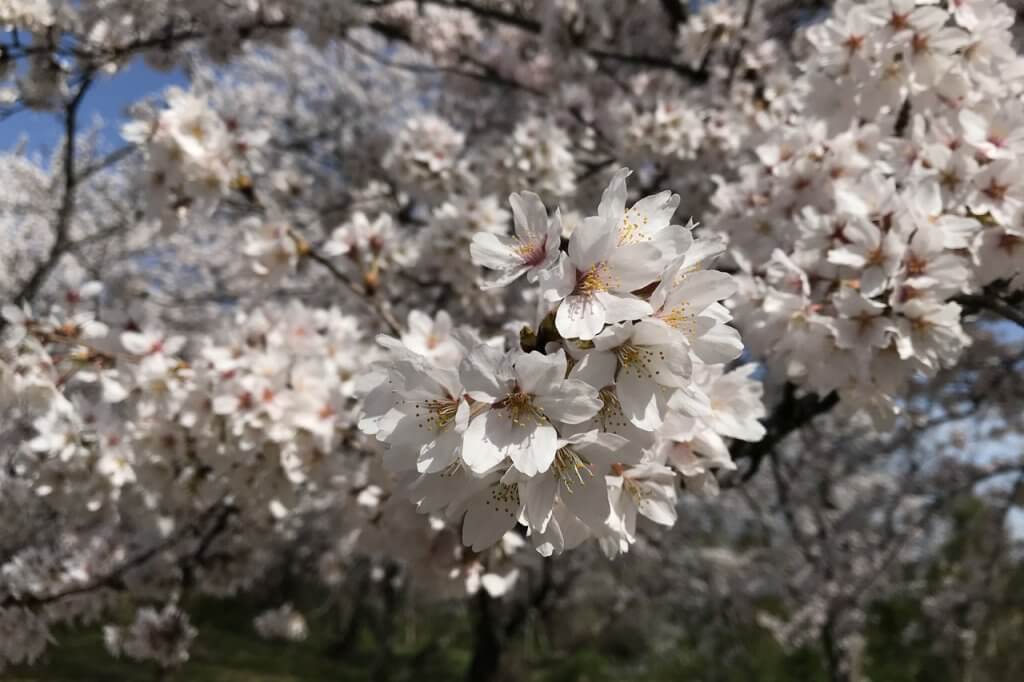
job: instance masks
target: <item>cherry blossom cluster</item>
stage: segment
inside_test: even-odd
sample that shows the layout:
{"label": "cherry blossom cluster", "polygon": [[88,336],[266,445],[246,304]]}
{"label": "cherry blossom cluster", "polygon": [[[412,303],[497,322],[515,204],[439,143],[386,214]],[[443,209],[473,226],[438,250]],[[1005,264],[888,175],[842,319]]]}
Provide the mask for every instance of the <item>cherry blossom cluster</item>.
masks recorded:
{"label": "cherry blossom cluster", "polygon": [[260,636],[266,639],[277,639],[287,641],[300,641],[306,639],[308,633],[306,621],[302,614],[296,611],[289,602],[277,608],[266,611],[255,618],[253,624]]}
{"label": "cherry blossom cluster", "polygon": [[[508,531],[486,552],[475,552],[462,544],[460,528],[446,520],[442,514],[422,515],[403,497],[388,494],[382,486],[393,489],[392,478],[383,471],[378,484],[370,484],[359,494],[357,509],[346,510],[343,527],[318,559],[318,575],[324,586],[330,589],[340,589],[359,572],[361,562],[370,560],[369,579],[379,584],[390,581],[404,586],[411,585],[418,600],[428,603],[460,599],[478,594],[482,590],[493,599],[512,597],[522,574],[538,569],[542,556],[527,550],[527,543],[519,533]],[[403,569],[399,575],[390,574],[387,567],[399,562]]]}
{"label": "cherry blossom cluster", "polygon": [[[9,327],[0,356],[0,407],[4,415],[5,460],[4,503],[19,506],[25,537],[5,530],[4,545],[14,548],[0,563],[0,622],[21,621],[21,632],[2,659],[17,662],[36,657],[47,642],[50,623],[99,619],[110,604],[112,575],[136,597],[163,600],[192,582],[204,593],[226,595],[251,585],[269,565],[267,539],[287,536],[287,524],[329,501],[342,506],[347,498],[337,491],[364,484],[359,447],[342,447],[355,434],[356,374],[375,349],[362,340],[357,320],[334,310],[313,310],[296,303],[240,315],[221,334],[190,339],[162,331],[110,326],[96,319],[99,285],[88,282],[43,316],[26,307],[6,306],[3,312]],[[155,658],[167,666],[179,664],[194,633],[171,612],[144,612],[114,649],[134,658]],[[203,533],[221,533],[217,560],[204,558]],[[181,636],[156,650],[148,631],[172,628]],[[31,635],[32,644],[16,644]],[[263,547],[253,545],[263,533]]]}
{"label": "cherry blossom cluster", "polygon": [[814,51],[803,78],[809,97],[756,147],[756,160],[739,167],[737,181],[722,180],[714,198],[719,224],[729,237],[731,253],[739,267],[742,298],[734,310],[754,353],[793,381],[823,396],[837,390],[848,406],[865,409],[884,421],[896,409],[898,396],[914,373],[931,374],[954,363],[970,340],[961,326],[960,295],[979,293],[987,286],[1019,288],[1024,264],[1024,203],[1019,178],[1023,62],[1011,45],[1012,10],[998,1],[936,3],[887,0],[869,3],[837,2],[832,16],[806,30]]}
{"label": "cherry blossom cluster", "polygon": [[[4,542],[18,549],[0,563],[0,625],[19,624],[0,651],[3,662],[31,662],[46,648],[53,624],[102,619],[116,596],[108,581],[115,575],[135,598],[173,600],[188,580],[202,593],[227,597],[252,586],[273,562],[272,538],[282,543],[300,528],[343,539],[319,551],[320,572],[326,584],[357,557],[374,557],[376,579],[383,580],[379,565],[400,560],[418,575],[417,586],[434,597],[457,598],[483,589],[497,598],[511,591],[520,570],[522,539],[512,533],[488,557],[470,556],[439,517],[427,523],[407,502],[390,497],[391,483],[355,426],[369,377],[362,374],[367,362],[384,355],[362,334],[360,318],[294,303],[241,313],[220,332],[191,338],[126,321],[115,327],[98,320],[102,286],[91,281],[68,290],[63,304],[37,316],[28,306],[3,308],[8,327],[0,357],[0,399],[9,467],[0,480],[5,492],[0,513],[21,515],[23,532],[5,531]],[[176,605],[160,611],[142,608],[133,624],[106,628],[110,652],[173,667],[183,663],[195,632]],[[414,311],[401,341],[407,353],[429,353],[439,362],[457,362],[447,337],[452,323],[443,312],[435,320]],[[266,637],[292,639],[304,636],[300,613],[279,609],[258,620],[255,628]],[[217,559],[201,557],[204,532],[219,532]],[[52,509],[67,515],[54,522]]]}
{"label": "cherry blossom cluster", "polygon": [[267,139],[267,132],[242,129],[234,118],[224,119],[202,96],[171,87],[166,94],[166,108],[159,111],[140,111],[138,119],[125,126],[123,135],[126,140],[145,148],[146,180],[144,184],[148,213],[166,225],[178,225],[184,212],[191,209],[207,216],[215,210],[221,198],[232,189],[247,190],[251,184],[252,165],[258,164],[258,149]]}
{"label": "cherry blossom cluster", "polygon": [[393,354],[381,371],[379,384],[366,398],[360,429],[386,444],[385,463],[421,511],[462,521],[462,540],[476,551],[489,547],[520,523],[542,555],[559,553],[595,536],[610,556],[625,551],[635,539],[638,513],[666,526],[674,524],[677,474],[696,490],[714,491],[714,469],[734,467],[725,438],[756,440],[762,438],[760,388],[749,365],[726,373],[724,365],[740,356],[742,345],[722,302],[736,291],[730,275],[705,268],[725,247],[720,240],[692,237],[692,227],[669,224],[680,198],[667,191],[641,199],[627,208],[626,169],[617,172],[604,193],[597,214],[582,221],[561,250],[561,213],[550,215],[537,194],[511,194],[514,237],[479,231],[471,244],[474,262],[496,273],[482,284],[488,288],[508,286],[523,275],[538,288],[539,328],[524,330],[510,349],[502,338],[482,339],[469,328],[453,330],[438,325],[422,347],[413,348],[387,336],[380,340]]}
{"label": "cherry blossom cluster", "polygon": [[[78,67],[115,72],[141,53],[151,67],[167,70],[190,58],[189,43],[198,43],[204,56],[221,63],[238,54],[251,41],[281,40],[289,29],[300,29],[318,45],[341,34],[344,30],[367,19],[357,3],[346,0],[260,0],[238,4],[210,3],[204,0],[117,0],[114,4],[103,0],[6,0],[0,4],[0,24],[14,29],[16,36],[0,57],[0,76],[12,82],[1,90],[3,101],[20,100],[32,107],[46,109],[57,107]],[[22,70],[16,67],[23,61],[28,63]]]}
{"label": "cherry blossom cluster", "polygon": [[104,627],[104,641],[109,652],[116,657],[123,656],[138,660],[153,660],[163,668],[173,668],[181,665],[189,660],[189,645],[197,634],[197,630],[191,625],[188,615],[172,603],[159,610],[149,607],[139,609],[132,624],[125,628],[110,626]]}

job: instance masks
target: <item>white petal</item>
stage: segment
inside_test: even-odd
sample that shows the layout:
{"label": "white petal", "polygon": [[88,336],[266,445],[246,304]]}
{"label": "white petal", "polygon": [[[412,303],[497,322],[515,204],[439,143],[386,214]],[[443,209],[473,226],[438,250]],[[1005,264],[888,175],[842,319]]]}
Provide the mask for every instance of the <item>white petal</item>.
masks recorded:
{"label": "white petal", "polygon": [[558,436],[556,429],[547,424],[527,424],[514,426],[518,443],[506,450],[516,469],[527,476],[535,476],[548,470],[554,460],[557,449]]}
{"label": "white petal", "polygon": [[728,362],[740,356],[743,349],[742,340],[738,331],[730,326],[720,324],[716,324],[707,332],[696,338],[691,340],[691,345],[695,353],[704,363],[715,364]]}
{"label": "white petal", "polygon": [[521,510],[517,486],[499,484],[490,487],[469,504],[463,521],[462,536],[463,543],[476,551],[481,551],[494,545],[509,530],[514,527]]}
{"label": "white petal", "polygon": [[545,238],[548,226],[548,217],[546,209],[539,196],[531,192],[524,192],[520,194],[514,193],[510,195],[509,200],[512,210],[516,234],[522,242],[530,243]]}
{"label": "white petal", "polygon": [[485,344],[481,344],[472,349],[462,361],[459,367],[459,377],[468,394],[477,400],[488,402],[495,402],[501,399],[507,392],[507,387],[499,377],[500,367],[504,359],[504,353],[499,349]]}
{"label": "white petal", "polygon": [[539,394],[549,392],[553,387],[557,387],[565,377],[567,366],[564,351],[560,350],[556,354],[546,355],[536,351],[520,354],[514,361],[514,370],[520,386],[527,394]]}
{"label": "white petal", "polygon": [[606,317],[605,307],[592,297],[571,295],[561,302],[556,313],[555,321],[557,330],[564,338],[571,339],[591,340],[603,329]]}
{"label": "white petal", "polygon": [[570,377],[587,383],[595,388],[600,389],[613,383],[614,375],[617,365],[617,360],[614,354],[610,352],[593,351],[586,353],[579,359],[570,372]]}
{"label": "white petal", "polygon": [[520,243],[514,238],[502,235],[498,235],[488,232],[478,232],[473,237],[470,247],[471,257],[474,264],[492,269],[502,270],[522,265],[522,258],[516,253]]}
{"label": "white petal", "polygon": [[471,421],[463,437],[462,452],[462,460],[471,471],[480,474],[490,470],[505,459],[508,443],[511,439],[511,421],[504,415],[492,410],[488,410]]}
{"label": "white petal", "polygon": [[454,428],[449,427],[436,438],[424,445],[419,454],[417,461],[417,470],[421,473],[436,473],[446,468],[457,459],[463,439],[462,434],[457,432]]}
{"label": "white petal", "polygon": [[582,224],[577,227],[570,237],[568,251],[571,262],[579,271],[585,271],[594,265],[605,260],[614,247],[616,234],[602,219],[590,217],[584,220]]}
{"label": "white petal", "polygon": [[596,532],[601,531],[610,512],[610,507],[607,486],[605,482],[605,476],[601,473],[589,474],[582,472],[582,481],[575,479],[569,482],[570,487],[562,487],[560,498],[568,509],[590,528]]}
{"label": "white petal", "polygon": [[620,295],[607,292],[598,292],[594,294],[594,299],[605,309],[604,322],[611,323],[639,319],[648,315],[653,312],[650,306],[646,301],[627,295]]}
{"label": "white petal", "polygon": [[643,430],[652,431],[658,428],[661,424],[661,418],[655,393],[655,385],[651,381],[639,378],[634,372],[620,372],[617,385],[617,393],[624,415],[637,427]]}
{"label": "white petal", "polygon": [[554,421],[569,424],[579,424],[595,416],[601,408],[602,403],[600,399],[598,390],[590,384],[574,379],[566,379],[561,385],[558,391],[550,393],[538,395],[534,398],[535,404],[541,409],[548,418]]}
{"label": "white petal", "polygon": [[532,479],[520,489],[522,493],[522,498],[526,518],[530,527],[534,532],[541,533],[545,531],[552,516],[555,499],[558,488],[558,478],[553,475],[543,475]]}
{"label": "white petal", "polygon": [[633,291],[660,279],[665,260],[660,249],[652,243],[639,243],[615,248],[608,260],[608,265],[615,285],[615,289],[621,291]]}

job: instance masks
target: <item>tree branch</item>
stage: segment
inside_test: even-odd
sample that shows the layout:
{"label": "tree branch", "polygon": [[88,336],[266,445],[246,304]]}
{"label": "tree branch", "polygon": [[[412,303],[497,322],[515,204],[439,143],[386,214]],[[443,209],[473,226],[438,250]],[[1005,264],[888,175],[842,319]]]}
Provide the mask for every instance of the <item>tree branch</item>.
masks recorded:
{"label": "tree branch", "polygon": [[[759,470],[762,460],[787,436],[794,431],[811,422],[814,418],[831,410],[839,401],[838,393],[834,391],[823,398],[813,393],[796,398],[796,385],[786,382],[783,399],[776,407],[766,422],[766,435],[760,442],[742,442],[733,448],[732,455],[735,460],[750,459],[750,465],[740,478],[741,483],[750,480]],[[730,479],[729,484],[734,485],[734,481]]]}
{"label": "tree branch", "polygon": [[[64,118],[65,132],[65,145],[63,163],[63,193],[53,224],[54,241],[46,257],[15,296],[15,303],[29,302],[35,297],[58,262],[60,258],[70,245],[69,232],[71,217],[75,207],[77,177],[75,171],[76,149],[76,141],[79,107],[93,81],[91,72],[86,72],[78,90],[65,106]],[[6,327],[6,321],[0,317],[0,333]]]}
{"label": "tree branch", "polygon": [[659,0],[665,14],[677,25],[683,24],[687,21],[689,16],[688,3],[686,0]]}
{"label": "tree branch", "polygon": [[106,587],[117,587],[121,577],[130,570],[144,564],[158,554],[171,547],[183,539],[188,533],[201,527],[209,516],[218,510],[226,508],[219,502],[205,510],[195,522],[184,526],[177,532],[173,533],[157,544],[132,556],[105,574],[88,582],[70,587],[43,596],[31,595],[24,597],[9,596],[0,603],[0,607],[37,607],[56,602],[72,596],[88,593]]}
{"label": "tree branch", "polygon": [[338,281],[369,306],[394,335],[399,336],[401,332],[401,326],[391,312],[384,306],[380,300],[371,293],[356,285],[348,275],[342,271],[327,257],[319,253],[298,236],[292,235],[300,245],[305,245],[301,249],[306,257],[322,266]]}
{"label": "tree branch", "polygon": [[968,314],[981,310],[987,310],[1015,323],[1024,328],[1024,311],[1018,308],[1007,301],[994,294],[965,294],[956,297],[952,300],[962,305]]}

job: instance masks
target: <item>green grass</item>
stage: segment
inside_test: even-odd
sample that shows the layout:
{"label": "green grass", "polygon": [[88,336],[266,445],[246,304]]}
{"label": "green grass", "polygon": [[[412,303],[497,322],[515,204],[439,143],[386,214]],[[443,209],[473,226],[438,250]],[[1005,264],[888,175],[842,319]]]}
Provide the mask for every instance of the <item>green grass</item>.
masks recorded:
{"label": "green grass", "polygon": [[[100,626],[53,632],[54,641],[36,665],[15,667],[0,674],[1,682],[228,682],[359,682],[378,679],[383,664],[390,669],[389,679],[395,682],[417,679],[460,679],[468,660],[468,651],[450,645],[438,647],[427,655],[421,655],[425,641],[397,642],[391,655],[381,656],[370,632],[364,628],[344,655],[331,654],[334,631],[327,622],[311,622],[311,638],[299,643],[266,642],[256,635],[251,620],[260,609],[238,600],[224,602],[204,600],[189,611],[199,633],[190,650],[190,660],[181,669],[162,675],[155,664],[111,657],[104,647]],[[126,610],[123,620],[130,620],[131,612]]]}
{"label": "green grass", "polygon": [[[292,682],[418,682],[422,680],[463,680],[468,667],[472,645],[471,620],[463,607],[437,607],[416,612],[414,624],[398,615],[390,653],[383,653],[372,631],[378,612],[364,614],[361,627],[342,655],[334,653],[341,628],[336,615],[317,608],[311,599],[303,611],[322,614],[311,618],[309,640],[297,643],[267,642],[256,636],[251,618],[267,605],[238,600],[203,600],[193,602],[190,614],[199,634],[191,649],[188,664],[163,676],[154,664],[112,658],[105,650],[99,625],[54,633],[55,641],[36,665],[11,669],[0,675],[0,682]],[[735,634],[744,641],[745,659],[728,665],[714,654],[698,654],[692,641],[681,641],[653,656],[641,621],[628,623],[593,641],[579,643],[567,651],[553,648],[546,635],[530,630],[507,645],[502,662],[501,682],[659,682],[712,679],[718,682],[779,682],[797,679],[815,682],[826,679],[817,656],[809,651],[786,655],[764,630],[751,626]],[[130,621],[133,611],[128,608],[111,619],[121,622]]]}
{"label": "green grass", "polygon": [[[323,680],[352,681],[370,680],[372,668],[366,661],[354,663],[333,659],[313,642],[290,644],[264,642],[248,632],[231,631],[206,625],[191,650],[191,659],[184,668],[162,679],[201,682],[299,682]],[[8,671],[2,678],[6,682],[151,682],[160,678],[155,665],[111,658],[104,649],[101,635],[94,629],[58,635],[44,658],[33,667]]]}

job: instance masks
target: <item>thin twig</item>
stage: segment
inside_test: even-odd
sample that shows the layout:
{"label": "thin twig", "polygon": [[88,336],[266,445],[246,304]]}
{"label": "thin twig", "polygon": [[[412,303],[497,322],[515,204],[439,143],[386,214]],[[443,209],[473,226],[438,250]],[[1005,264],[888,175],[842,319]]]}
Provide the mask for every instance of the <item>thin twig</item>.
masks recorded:
{"label": "thin twig", "polygon": [[307,245],[304,250],[306,257],[322,266],[339,282],[352,292],[356,297],[361,299],[371,308],[394,335],[399,336],[401,332],[401,326],[393,315],[382,303],[377,297],[356,284],[347,274],[342,271],[328,258]]}
{"label": "thin twig", "polygon": [[963,305],[970,310],[984,309],[994,313],[1006,319],[1024,327],[1024,312],[997,296],[978,294],[966,294],[958,296],[953,300]]}
{"label": "thin twig", "polygon": [[[53,229],[54,241],[44,261],[39,264],[29,279],[22,287],[14,298],[16,303],[30,302],[37,294],[70,244],[69,231],[72,216],[75,206],[77,177],[75,172],[76,142],[79,106],[93,81],[91,72],[86,72],[76,93],[66,105],[64,118],[65,128],[65,144],[63,164],[63,194],[55,217]],[[6,326],[6,320],[0,317],[0,333]]]}

